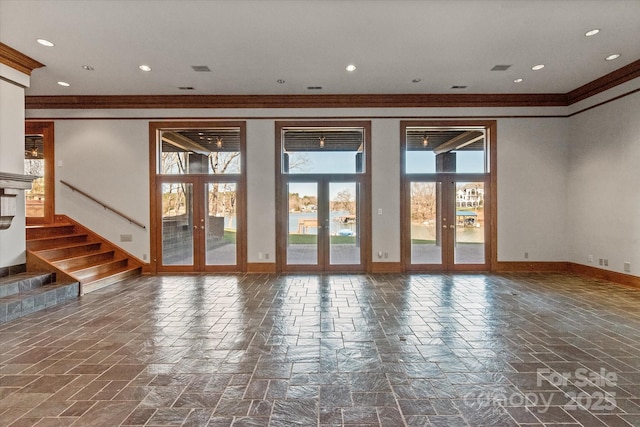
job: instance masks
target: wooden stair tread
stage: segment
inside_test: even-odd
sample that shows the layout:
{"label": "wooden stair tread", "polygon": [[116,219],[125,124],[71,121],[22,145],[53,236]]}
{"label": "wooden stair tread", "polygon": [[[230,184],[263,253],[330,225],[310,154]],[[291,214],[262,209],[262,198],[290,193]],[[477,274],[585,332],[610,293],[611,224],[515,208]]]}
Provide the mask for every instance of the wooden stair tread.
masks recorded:
{"label": "wooden stair tread", "polygon": [[89,272],[96,269],[108,267],[110,265],[119,264],[123,262],[127,263],[127,259],[128,258],[124,257],[113,258],[102,262],[98,262],[93,264],[84,266],[80,266],[76,268],[71,268],[67,270],[74,276],[83,274],[83,272]]}
{"label": "wooden stair tread", "polygon": [[80,237],[84,236],[87,237],[89,236],[85,233],[73,233],[71,234],[57,235],[28,239],[27,242],[31,242],[50,241],[58,239],[71,238],[76,237]]}
{"label": "wooden stair tread", "polygon": [[[103,245],[99,242],[77,242],[62,246],[57,246],[52,248],[48,248],[33,250],[31,252],[35,253],[47,259],[48,261],[53,262],[58,261],[67,257],[68,256],[59,256],[47,257],[47,252],[55,253],[56,252],[72,251],[76,250],[80,251],[83,247],[84,248],[91,246],[97,246],[98,251],[101,247]],[[80,253],[92,253],[95,249],[85,251]]]}
{"label": "wooden stair tread", "polygon": [[103,250],[99,251],[90,252],[77,256],[61,259],[51,262],[59,268],[72,273],[78,270],[87,269],[102,264],[109,263],[116,259],[115,251],[111,250]]}
{"label": "wooden stair tread", "polygon": [[74,226],[74,224],[66,222],[59,222],[59,223],[37,224],[26,225],[26,229],[35,229],[52,228],[65,227]]}

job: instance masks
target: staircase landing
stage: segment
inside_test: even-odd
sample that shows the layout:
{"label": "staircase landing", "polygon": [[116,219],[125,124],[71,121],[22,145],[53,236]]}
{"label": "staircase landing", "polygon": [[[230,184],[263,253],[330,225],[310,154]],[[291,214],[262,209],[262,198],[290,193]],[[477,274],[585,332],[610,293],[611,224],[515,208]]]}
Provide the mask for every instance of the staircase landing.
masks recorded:
{"label": "staircase landing", "polygon": [[79,282],[70,281],[57,282],[55,274],[51,273],[39,273],[22,273],[8,276],[0,277],[0,324],[7,322],[31,313],[42,310],[75,298],[79,297]]}

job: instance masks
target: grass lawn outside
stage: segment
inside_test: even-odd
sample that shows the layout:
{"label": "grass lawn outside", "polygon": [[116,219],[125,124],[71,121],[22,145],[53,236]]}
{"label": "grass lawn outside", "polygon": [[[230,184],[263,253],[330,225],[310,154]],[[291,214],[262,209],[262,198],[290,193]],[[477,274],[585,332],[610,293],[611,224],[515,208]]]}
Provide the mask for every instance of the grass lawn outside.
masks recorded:
{"label": "grass lawn outside", "polygon": [[[317,242],[318,236],[314,234],[289,234],[289,244],[316,244]],[[331,244],[356,244],[356,236],[331,236]]]}

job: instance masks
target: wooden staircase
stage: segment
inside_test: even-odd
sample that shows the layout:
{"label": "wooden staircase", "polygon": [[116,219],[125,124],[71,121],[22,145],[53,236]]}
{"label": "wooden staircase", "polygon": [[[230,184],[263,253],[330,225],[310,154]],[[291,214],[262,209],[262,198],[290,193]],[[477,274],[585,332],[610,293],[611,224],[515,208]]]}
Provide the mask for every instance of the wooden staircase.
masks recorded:
{"label": "wooden staircase", "polygon": [[49,224],[27,226],[26,230],[27,252],[27,263],[28,269],[53,270],[60,276],[67,276],[72,279],[80,282],[80,294],[90,292],[131,277],[141,275],[143,263],[123,250],[76,222],[65,216],[56,216],[56,222]]}

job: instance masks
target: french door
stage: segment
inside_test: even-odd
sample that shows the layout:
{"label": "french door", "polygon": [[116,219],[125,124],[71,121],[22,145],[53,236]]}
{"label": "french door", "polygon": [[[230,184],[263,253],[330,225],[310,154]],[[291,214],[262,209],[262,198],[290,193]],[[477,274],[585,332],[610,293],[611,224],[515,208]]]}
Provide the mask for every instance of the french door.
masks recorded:
{"label": "french door", "polygon": [[276,254],[276,272],[323,272],[365,272],[370,270],[371,259],[371,123],[367,121],[293,121],[289,122],[276,122]]}
{"label": "french door", "polygon": [[328,175],[314,179],[289,180],[287,184],[287,203],[286,224],[283,235],[284,245],[280,255],[284,261],[285,271],[364,271],[364,253],[362,247],[361,192],[358,180],[340,180]]}
{"label": "french door", "polygon": [[158,212],[161,216],[157,222],[161,224],[160,271],[191,271],[195,272],[225,270],[238,264],[239,254],[237,213],[239,197],[237,183],[214,180],[203,177],[191,177],[178,180],[165,178],[160,181],[162,206]]}
{"label": "french door", "polygon": [[216,271],[237,272],[246,270],[246,178],[245,141],[246,127],[244,122],[150,122],[150,145],[151,185],[152,226],[151,241],[152,256],[150,268],[151,272],[212,272]]}
{"label": "french door", "polygon": [[401,210],[402,226],[401,241],[403,270],[408,271],[490,271],[495,256],[495,224],[496,152],[496,121],[401,121]]}
{"label": "french door", "polygon": [[410,271],[429,270],[447,271],[466,270],[483,271],[489,269],[488,233],[487,198],[488,183],[481,177],[462,177],[454,175],[444,175],[431,180],[407,180],[405,193],[409,195],[409,223],[407,229],[409,236],[406,247],[406,269]]}

